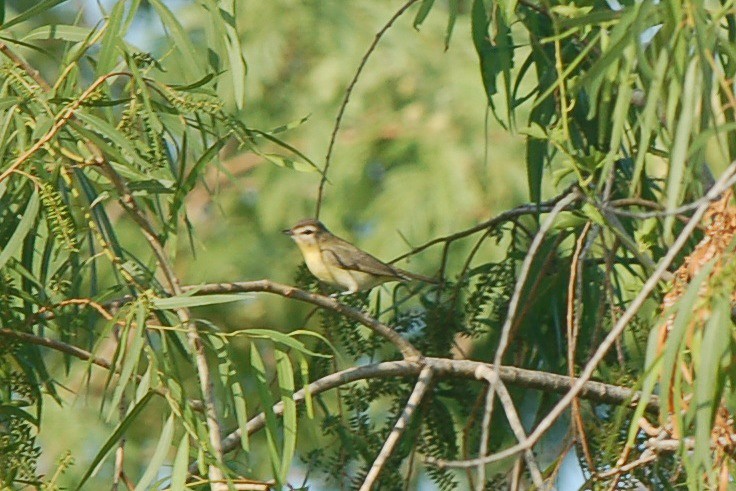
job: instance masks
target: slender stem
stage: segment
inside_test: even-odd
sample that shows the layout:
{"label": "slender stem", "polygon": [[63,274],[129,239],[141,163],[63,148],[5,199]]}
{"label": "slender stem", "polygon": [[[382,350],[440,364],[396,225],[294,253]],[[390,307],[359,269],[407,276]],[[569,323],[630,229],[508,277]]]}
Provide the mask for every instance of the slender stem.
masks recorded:
{"label": "slender stem", "polygon": [[6,328],[0,328],[0,337],[7,337],[16,339],[23,342],[35,345],[47,347],[72,356],[85,361],[89,361],[93,364],[108,370],[112,370],[112,365],[108,360],[98,357],[87,351],[77,347],[51,338],[39,336],[24,332]]}
{"label": "slender stem", "polygon": [[558,214],[562,212],[567,206],[579,198],[578,192],[572,192],[556,203],[554,207],[541,226],[533,240],[522,264],[520,273],[515,285],[514,291],[510,301],[507,316],[503,326],[499,342],[494,359],[494,364],[499,367],[508,345],[508,342],[510,333],[519,304],[526,279],[530,272],[533,260],[547,232],[551,227]]}
{"label": "slender stem", "polygon": [[375,484],[383,468],[393,452],[395,447],[421,401],[430,384],[433,377],[433,372],[431,366],[425,366],[422,370],[403,411],[385,442],[379,454],[376,458],[363,483],[359,489],[362,491],[370,491]]}
{"label": "slender stem", "polygon": [[397,10],[397,11],[388,21],[376,34],[373,41],[361,60],[355,73],[345,92],[343,100],[340,106],[333,130],[330,139],[318,191],[317,203],[315,213],[315,218],[319,219],[324,190],[324,187],[327,181],[327,175],[331,161],[332,152],[345,110],[353,90],[369,58],[376,48],[379,42],[387,31],[393,24],[416,0],[410,0]]}
{"label": "slender stem", "polygon": [[452,242],[474,234],[478,232],[492,229],[515,218],[526,215],[547,212],[553,209],[556,204],[570,195],[575,187],[571,186],[559,195],[545,202],[524,204],[502,213],[491,219],[487,220],[467,229],[455,233],[450,235],[436,238],[414,248],[410,251],[397,257],[389,262],[394,263],[420,252],[436,244]]}
{"label": "slender stem", "polygon": [[108,79],[115,76],[128,75],[126,72],[114,72],[102,76],[97,79],[71,104],[65,108],[57,118],[53,125],[46,134],[37,140],[35,144],[18,157],[11,165],[0,174],[0,183],[16,170],[35,153],[50,141],[67,122],[74,116],[75,112],[89,96],[90,96]]}
{"label": "slender stem", "polygon": [[[503,382],[497,376],[496,371],[487,366],[480,366],[476,371],[476,376],[486,380],[489,384],[489,393],[497,392],[506,415],[513,432],[519,442],[524,441],[527,437],[511,397]],[[524,456],[534,483],[537,489],[543,489],[544,484],[544,480],[533,453],[531,449],[527,449]],[[478,490],[483,491],[485,478],[481,481],[479,472],[479,477]],[[485,466],[479,466],[479,470],[482,468]],[[489,432],[484,426],[484,430]]]}

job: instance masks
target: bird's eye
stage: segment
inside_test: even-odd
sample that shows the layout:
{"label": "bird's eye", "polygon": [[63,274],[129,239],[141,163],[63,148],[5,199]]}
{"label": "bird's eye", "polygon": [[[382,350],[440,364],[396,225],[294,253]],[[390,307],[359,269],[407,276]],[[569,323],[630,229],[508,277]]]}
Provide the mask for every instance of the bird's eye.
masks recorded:
{"label": "bird's eye", "polygon": [[304,235],[310,235],[314,234],[314,230],[308,229],[303,232]]}

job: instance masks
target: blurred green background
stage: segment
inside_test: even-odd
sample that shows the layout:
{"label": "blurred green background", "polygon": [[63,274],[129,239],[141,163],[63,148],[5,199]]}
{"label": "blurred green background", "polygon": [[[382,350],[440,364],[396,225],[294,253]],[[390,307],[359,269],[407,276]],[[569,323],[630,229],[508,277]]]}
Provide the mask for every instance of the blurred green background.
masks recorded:
{"label": "blurred green background", "polygon": [[[412,26],[416,6],[398,20],[376,48],[352,94],[335,144],[321,218],[333,232],[388,261],[428,240],[466,228],[512,206],[528,200],[522,136],[512,136],[488,115],[478,62],[470,37],[469,2],[460,1],[457,21],[446,51],[447,4],[439,1],[419,30]],[[281,137],[322,166],[340,103],[360,61],[378,31],[403,3],[394,1],[346,2],[340,1],[252,0],[240,2],[237,24],[248,65],[246,104],[241,116],[248,126],[265,130],[306,119]],[[223,168],[212,168],[187,201],[188,214],[194,229],[192,248],[186,235],[179,236],[178,273],[189,284],[268,278],[292,284],[302,257],[281,230],[314,213],[320,174],[278,167],[253,153],[223,158]],[[103,430],[99,407],[86,396],[104,382],[97,372],[80,369],[66,377],[60,360],[59,380],[67,380],[66,407],[60,409],[52,400],[39,437],[43,451],[39,470],[51,472],[68,449],[79,460],[59,483],[77,483],[85,456],[91,460],[110,428]],[[259,295],[249,302],[196,311],[229,330],[257,327],[289,331],[303,327],[308,308],[278,297]],[[95,25],[113,2],[77,1],[66,2],[45,16],[14,28],[19,32],[41,25],[62,22]],[[166,57],[165,33],[156,15],[144,4],[126,40],[157,58]],[[161,420],[133,427],[126,442],[127,467],[138,461],[143,468],[156,443]],[[204,36],[200,7],[185,1],[165,1],[195,40]],[[439,269],[441,248],[432,248],[400,266],[432,276]],[[448,277],[453,278],[473,243],[460,242],[453,247],[448,264]],[[30,51],[23,55],[54,78],[55,60]],[[88,487],[109,486],[110,458]],[[476,260],[480,262],[494,257],[493,241],[486,241]],[[21,1],[9,3],[8,17],[29,6]],[[192,79],[185,73],[170,73],[172,79]],[[226,105],[232,104],[227,94],[221,94]],[[89,374],[93,374],[91,386],[84,385]]]}

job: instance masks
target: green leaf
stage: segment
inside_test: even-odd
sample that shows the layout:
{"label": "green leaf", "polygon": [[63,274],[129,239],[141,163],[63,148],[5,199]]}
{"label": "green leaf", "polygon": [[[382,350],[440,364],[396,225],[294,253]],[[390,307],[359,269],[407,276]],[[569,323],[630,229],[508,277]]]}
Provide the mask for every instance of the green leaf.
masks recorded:
{"label": "green leaf", "polygon": [[[0,29],[6,30],[15,25],[30,19],[68,0],[44,0],[37,3],[19,15],[10,20],[6,23],[0,25]],[[4,16],[4,10],[3,12],[3,18]]]}
{"label": "green leaf", "polygon": [[99,77],[111,71],[117,63],[117,48],[123,34],[121,31],[122,20],[125,9],[126,2],[120,0],[113,8],[106,25],[105,32],[101,41],[101,47],[98,59],[97,58],[96,76]]}
{"label": "green leaf", "polygon": [[[666,209],[670,211],[674,210],[681,200],[686,177],[686,159],[695,117],[697,113],[696,108],[702,88],[698,59],[694,58],[690,62],[683,82],[682,109],[680,113],[672,145],[667,183]],[[672,239],[673,228],[675,216],[670,214],[664,219],[664,240],[669,243]]]}
{"label": "green leaf", "polygon": [[490,17],[487,11],[483,0],[474,0],[471,12],[471,23],[473,43],[480,59],[482,80],[486,90],[486,95],[490,101],[491,96],[496,93],[495,74],[492,68],[492,57],[493,47],[488,39],[489,35]]}
{"label": "green leaf", "polygon": [[301,378],[303,383],[302,389],[304,392],[304,399],[308,419],[314,419],[313,401],[311,392],[309,389],[309,365],[306,359],[302,354],[297,354],[298,358]]}
{"label": "green leaf", "polygon": [[[115,389],[113,397],[111,401],[107,418],[108,422],[116,412],[120,401],[131,377],[137,371],[146,338],[145,333],[145,324],[147,312],[143,302],[138,302],[135,313],[137,326],[133,327],[132,321],[132,317],[128,319],[128,325],[129,329],[124,333],[133,332],[133,338],[128,349],[123,353],[124,357],[124,361],[120,371],[119,377],[115,385]],[[127,343],[121,342],[120,344],[124,349]],[[121,338],[127,341],[127,336]]]}
{"label": "green leaf", "polygon": [[157,298],[153,300],[153,304],[156,309],[162,310],[194,307],[227,303],[241,301],[249,300],[253,298],[253,294],[243,293],[204,295],[198,296],[184,295],[165,298]]}
{"label": "green leaf", "polygon": [[259,154],[272,163],[278,166],[287,168],[302,172],[313,172],[320,170],[311,164],[300,160],[276,154],[266,153],[261,153]]}
{"label": "green leaf", "polygon": [[118,425],[105,442],[94,458],[82,477],[75,490],[80,490],[95,470],[100,462],[102,461],[112,448],[118,444],[120,439],[128,428],[135,420],[155,393],[150,392],[134,405],[122,421]]}
{"label": "green leaf", "polygon": [[448,21],[446,29],[445,42],[445,50],[449,49],[449,46],[453,31],[456,22],[458,11],[458,0],[448,0],[448,7],[449,11],[448,16]]}
{"label": "green leaf", "polygon": [[[308,157],[297,149],[280,139],[266,132],[250,128],[245,131],[250,135],[256,135],[261,136],[266,139],[279,146],[288,150],[296,155],[315,169],[322,174],[322,171],[319,166]],[[264,153],[260,151],[257,147],[253,146],[252,150],[258,154],[268,158]]]}
{"label": "green leaf", "polygon": [[230,0],[227,2],[222,2],[218,12],[223,16],[226,35],[225,39],[229,68],[229,72],[236,108],[239,110],[243,109],[245,102],[245,87],[247,67],[243,54],[243,50],[240,44],[240,38],[235,21],[238,17],[236,12],[237,0]]}
{"label": "green leaf", "polygon": [[149,0],[150,4],[154,7],[172,39],[172,45],[181,52],[182,56],[180,58],[181,62],[184,63],[187,73],[193,77],[201,78],[203,74],[202,64],[197,63],[201,58],[197,54],[195,49],[185,30],[174,14],[159,0]]}
{"label": "green leaf", "polygon": [[501,6],[501,11],[505,17],[507,22],[511,20],[514,14],[518,1],[519,0],[497,0],[499,5]]}
{"label": "green leaf", "polygon": [[268,453],[273,473],[278,485],[280,485],[281,458],[277,448],[278,432],[278,428],[277,419],[273,410],[273,399],[270,392],[264,364],[256,345],[252,342],[250,351],[251,355],[251,366],[260,400],[263,407],[266,423],[266,432]]}
{"label": "green leaf", "polygon": [[182,438],[178,447],[173,466],[171,477],[171,484],[170,489],[175,490],[181,490],[186,489],[185,486],[188,475],[189,447],[189,435],[185,434]]}
{"label": "green leaf", "polygon": [[179,85],[173,84],[167,87],[173,90],[185,92],[194,89],[198,88],[207,84],[216,76],[212,73],[208,73],[203,77],[199,80],[190,84],[183,85]]}
{"label": "green leaf", "polygon": [[643,120],[640,127],[639,145],[632,182],[630,187],[636,191],[643,173],[645,157],[649,149],[649,144],[656,126],[659,107],[660,95],[667,70],[667,66],[669,62],[669,53],[667,49],[662,49],[659,55],[655,71],[655,77],[647,90],[646,96],[647,98],[643,113]]}
{"label": "green leaf", "polygon": [[[171,413],[163,428],[157,446],[143,475],[135,487],[135,491],[142,491],[149,489],[149,485],[157,475],[159,470],[163,464],[172,442],[174,426],[174,415]],[[171,488],[174,489],[182,489],[180,488]]]}
{"label": "green leaf", "polygon": [[21,38],[25,42],[33,40],[61,40],[73,42],[80,42],[86,40],[92,31],[90,28],[67,25],[50,25],[48,26],[42,26],[34,29]]}
{"label": "green leaf", "polygon": [[247,429],[247,424],[248,420],[246,399],[240,383],[237,368],[233,366],[235,377],[233,377],[230,384],[230,388],[233,399],[234,408],[237,422],[242,434],[241,435],[241,447],[245,452],[249,452],[250,448],[249,441],[250,441]]}
{"label": "green leaf", "polygon": [[268,339],[274,342],[308,355],[324,358],[331,358],[332,356],[328,354],[319,353],[308,349],[303,343],[295,339],[294,336],[299,334],[312,335],[320,339],[328,345],[336,353],[335,347],[325,338],[317,333],[306,331],[296,331],[286,334],[275,330],[254,328],[242,330],[229,333],[229,335],[245,334],[249,337],[254,338]]}
{"label": "green leaf", "polygon": [[40,201],[37,189],[34,189],[33,193],[30,198],[22,217],[19,222],[18,225],[6,244],[3,245],[0,251],[0,269],[2,269],[11,257],[13,257],[21,248],[24,240],[31,230],[36,220],[38,214]]}
{"label": "green leaf", "polygon": [[435,0],[423,0],[415,17],[413,23],[413,27],[418,30],[424,21],[431,10]]}
{"label": "green leaf", "polygon": [[98,117],[83,111],[78,111],[74,114],[78,119],[86,124],[88,130],[93,131],[102,137],[110,141],[122,150],[122,155],[124,159],[121,163],[132,161],[142,168],[150,167],[150,164],[141,157],[137,151],[133,143],[120,131],[108,122]]}
{"label": "green leaf", "polygon": [[714,417],[721,398],[724,380],[722,367],[729,363],[729,353],[731,337],[730,302],[728,298],[724,296],[716,301],[704,330],[699,360],[694,378],[698,382],[694,384],[695,396],[695,432],[694,461],[705,471],[712,469],[710,442]]}
{"label": "green leaf", "polygon": [[297,414],[296,403],[293,398],[294,388],[294,383],[293,368],[289,357],[281,351],[276,351],[275,354],[278,382],[281,392],[281,400],[284,405],[284,410],[282,415],[283,427],[283,450],[281,460],[280,475],[281,481],[285,482],[295,452],[297,432]]}

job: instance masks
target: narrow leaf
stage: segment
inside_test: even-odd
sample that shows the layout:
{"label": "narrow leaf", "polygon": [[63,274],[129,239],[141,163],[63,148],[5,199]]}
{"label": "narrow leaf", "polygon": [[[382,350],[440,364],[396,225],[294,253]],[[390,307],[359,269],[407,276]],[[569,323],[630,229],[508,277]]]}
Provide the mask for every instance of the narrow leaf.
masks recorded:
{"label": "narrow leaf", "polygon": [[38,191],[34,189],[34,191],[30,198],[22,217],[19,222],[15,230],[6,244],[4,244],[0,253],[0,269],[2,269],[10,258],[19,251],[25,238],[32,228],[38,213],[40,201]]}
{"label": "narrow leaf", "polygon": [[114,446],[116,446],[122,436],[128,428],[135,420],[155,393],[150,392],[134,405],[124,419],[119,424],[98,452],[85,472],[80,481],[75,489],[80,490],[100,463]]}

